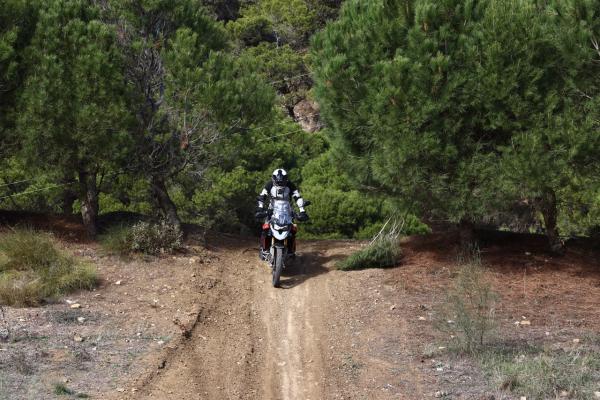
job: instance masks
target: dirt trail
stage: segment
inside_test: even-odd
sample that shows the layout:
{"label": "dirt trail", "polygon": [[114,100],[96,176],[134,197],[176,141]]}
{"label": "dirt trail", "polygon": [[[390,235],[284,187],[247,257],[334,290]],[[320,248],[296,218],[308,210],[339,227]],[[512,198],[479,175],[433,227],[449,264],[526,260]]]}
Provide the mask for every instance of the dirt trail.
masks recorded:
{"label": "dirt trail", "polygon": [[[123,396],[138,399],[250,399],[301,400],[383,398],[419,398],[416,392],[404,397],[397,392],[383,391],[374,383],[382,376],[370,377],[371,372],[384,376],[391,366],[389,362],[371,354],[362,361],[357,361],[360,352],[368,352],[357,344],[356,322],[360,322],[361,316],[353,314],[351,308],[337,305],[339,301],[360,303],[359,291],[347,286],[351,283],[348,275],[332,269],[334,260],[349,251],[349,244],[344,242],[316,242],[303,245],[303,251],[292,267],[285,271],[280,289],[271,288],[269,267],[257,260],[254,248],[222,250],[221,255],[221,266],[206,278],[216,283],[210,293],[199,298],[201,313],[189,339],[182,342],[166,360],[156,374],[136,383],[136,393]],[[377,341],[377,333],[364,333],[364,345]],[[357,282],[370,276],[359,273]],[[359,386],[363,393],[355,392]]]}

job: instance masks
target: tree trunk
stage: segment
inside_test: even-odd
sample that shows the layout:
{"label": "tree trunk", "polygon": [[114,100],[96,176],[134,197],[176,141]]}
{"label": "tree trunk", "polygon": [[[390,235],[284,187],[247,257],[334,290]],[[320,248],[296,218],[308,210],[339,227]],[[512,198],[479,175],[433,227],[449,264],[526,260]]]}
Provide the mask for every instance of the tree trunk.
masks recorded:
{"label": "tree trunk", "polygon": [[60,202],[60,208],[62,213],[67,215],[73,214],[73,205],[75,201],[78,198],[77,193],[70,184],[72,180],[64,179],[63,182],[64,184],[69,185],[63,189]]}
{"label": "tree trunk", "polygon": [[80,171],[79,173],[80,195],[82,220],[89,237],[92,238],[96,237],[97,233],[97,218],[99,209],[97,184],[95,172],[91,174],[85,171]]}
{"label": "tree trunk", "polygon": [[550,189],[545,191],[540,198],[537,199],[536,204],[537,209],[543,216],[545,228],[551,251],[556,254],[564,254],[564,247],[559,235],[557,224],[557,204],[556,195],[554,191]]}
{"label": "tree trunk", "polygon": [[471,252],[477,244],[475,236],[474,227],[472,222],[466,219],[461,219],[459,226],[459,231],[460,243],[461,247],[464,252]]}
{"label": "tree trunk", "polygon": [[164,180],[160,178],[156,177],[152,177],[151,183],[152,193],[154,198],[158,204],[163,214],[166,218],[169,223],[178,228],[181,228],[181,223],[177,213],[177,210],[175,205],[169,196]]}

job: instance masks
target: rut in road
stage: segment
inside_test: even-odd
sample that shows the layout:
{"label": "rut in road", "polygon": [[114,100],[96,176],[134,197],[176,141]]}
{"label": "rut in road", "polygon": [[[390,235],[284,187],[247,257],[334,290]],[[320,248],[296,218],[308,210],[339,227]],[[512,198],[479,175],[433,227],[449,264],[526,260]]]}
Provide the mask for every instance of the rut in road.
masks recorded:
{"label": "rut in road", "polygon": [[[211,289],[198,297],[201,314],[189,339],[181,343],[157,374],[137,385],[140,390],[127,396],[134,399],[254,399],[290,400],[422,398],[415,392],[405,396],[400,393],[382,392],[379,387],[367,388],[391,370],[389,361],[367,354],[364,359],[370,364],[353,366],[347,363],[353,351],[367,352],[350,345],[358,332],[351,332],[350,327],[361,317],[348,314],[347,304],[358,301],[356,297],[361,291],[362,281],[358,283],[347,274],[333,269],[334,260],[353,250],[346,242],[315,242],[301,244],[303,252],[291,267],[285,271],[279,289],[272,288],[269,266],[257,259],[252,243],[248,242],[246,250],[237,244],[220,251],[221,263],[203,278],[211,282]],[[390,331],[403,332],[402,320],[389,324]],[[407,369],[405,380],[416,379],[414,369]],[[377,340],[378,333],[363,336],[372,340]],[[364,386],[364,394],[357,390]]]}
{"label": "rut in road", "polygon": [[327,314],[327,281],[322,273],[329,271],[320,264],[320,260],[311,254],[300,258],[284,274],[280,290],[270,286],[270,271],[267,265],[255,259],[255,252],[241,252],[237,248],[235,252],[223,251],[221,266],[208,278],[216,282],[209,295],[202,298],[202,310],[197,326],[191,334],[190,340],[185,342],[170,359],[166,367],[137,394],[135,398],[241,399],[322,399],[326,373],[323,369],[322,356],[325,350],[321,348],[324,335],[318,330]]}

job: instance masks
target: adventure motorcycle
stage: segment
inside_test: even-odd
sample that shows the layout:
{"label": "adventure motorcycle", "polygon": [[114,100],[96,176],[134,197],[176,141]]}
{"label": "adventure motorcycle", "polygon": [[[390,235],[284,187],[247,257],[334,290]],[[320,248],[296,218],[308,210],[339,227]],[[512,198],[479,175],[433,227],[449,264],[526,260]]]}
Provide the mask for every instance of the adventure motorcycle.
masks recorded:
{"label": "adventure motorcycle", "polygon": [[[274,287],[279,287],[281,274],[287,263],[295,257],[295,236],[297,231],[297,227],[293,220],[298,218],[289,201],[283,200],[272,200],[272,207],[267,214],[269,218],[267,222],[263,225],[263,229],[269,229],[267,241],[270,237],[271,241],[270,251],[267,259],[272,270],[272,283]],[[310,202],[305,200],[304,207],[308,206]]]}

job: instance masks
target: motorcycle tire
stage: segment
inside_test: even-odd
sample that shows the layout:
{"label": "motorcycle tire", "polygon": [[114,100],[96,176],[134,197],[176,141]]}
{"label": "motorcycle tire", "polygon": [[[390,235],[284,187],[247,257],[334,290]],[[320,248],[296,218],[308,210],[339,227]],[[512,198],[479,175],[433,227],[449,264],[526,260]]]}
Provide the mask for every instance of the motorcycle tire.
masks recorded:
{"label": "motorcycle tire", "polygon": [[272,281],[273,287],[280,287],[280,279],[283,268],[283,250],[275,247],[274,256],[274,266],[273,270]]}

